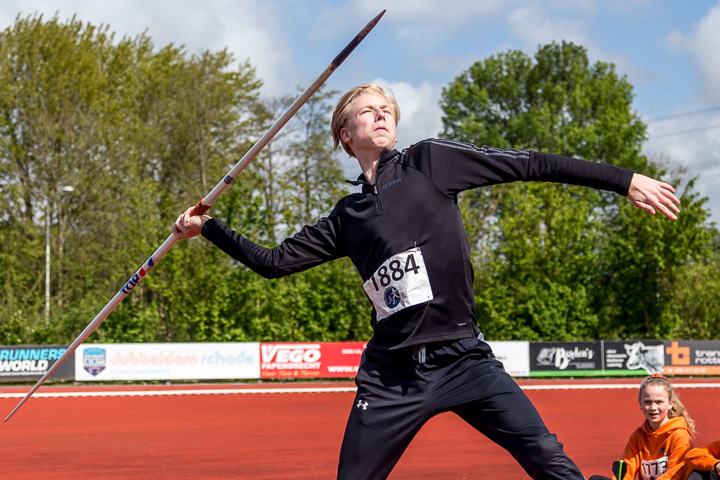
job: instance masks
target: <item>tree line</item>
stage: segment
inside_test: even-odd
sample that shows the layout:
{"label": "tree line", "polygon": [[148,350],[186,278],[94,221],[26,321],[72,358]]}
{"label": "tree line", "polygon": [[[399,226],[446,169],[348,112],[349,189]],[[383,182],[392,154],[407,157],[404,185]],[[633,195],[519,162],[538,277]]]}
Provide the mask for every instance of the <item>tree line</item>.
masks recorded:
{"label": "tree line", "polygon": [[[0,283],[0,344],[70,343],[167,236],[178,213],[201,199],[296,97],[263,98],[262,82],[249,62],[236,63],[228,50],[190,54],[176,45],[156,47],[147,34],[117,39],[108,27],[34,15],[17,18],[13,26],[0,33]],[[719,331],[720,286],[716,277],[718,233],[692,178],[670,159],[645,157],[640,150],[647,128],[632,109],[633,87],[607,63],[590,64],[584,47],[566,43],[541,46],[533,58],[514,50],[474,63],[443,90],[443,137],[498,147],[532,148],[626,167],[679,185],[683,211],[676,222],[647,215],[615,195],[565,185],[511,184],[467,192],[459,199],[474,257],[478,321],[489,339],[522,339],[715,338]],[[369,339],[369,305],[354,267],[346,258],[278,281],[260,278],[201,238],[178,243],[94,333],[90,341],[113,342],[256,341],[340,341]],[[258,243],[271,246],[330,211],[335,202],[348,191],[329,133],[329,117],[339,92],[320,90],[214,205],[210,213]],[[50,245],[50,313],[46,316],[46,244]]]}

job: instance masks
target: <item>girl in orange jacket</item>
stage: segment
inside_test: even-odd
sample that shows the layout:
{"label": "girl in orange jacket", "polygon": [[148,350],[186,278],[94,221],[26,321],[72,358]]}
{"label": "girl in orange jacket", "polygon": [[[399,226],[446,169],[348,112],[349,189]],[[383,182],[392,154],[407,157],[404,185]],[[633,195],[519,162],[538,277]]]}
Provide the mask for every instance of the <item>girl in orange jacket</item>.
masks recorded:
{"label": "girl in orange jacket", "polygon": [[688,470],[695,470],[690,476],[688,480],[718,480],[720,472],[720,440],[704,447],[694,448],[687,453],[685,460]]}
{"label": "girl in orange jacket", "polygon": [[[618,472],[614,472],[613,480],[686,480],[687,474],[684,461],[686,453],[692,448],[692,437],[694,433],[694,423],[667,379],[661,375],[657,374],[644,379],[639,390],[640,409],[647,420],[631,435],[619,464],[624,468],[617,479]],[[595,475],[589,480],[609,480],[609,478]]]}

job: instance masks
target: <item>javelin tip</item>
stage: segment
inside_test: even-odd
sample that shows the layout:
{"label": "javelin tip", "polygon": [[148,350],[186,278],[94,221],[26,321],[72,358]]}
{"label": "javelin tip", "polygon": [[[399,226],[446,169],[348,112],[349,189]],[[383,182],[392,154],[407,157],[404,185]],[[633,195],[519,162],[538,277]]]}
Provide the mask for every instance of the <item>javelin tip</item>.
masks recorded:
{"label": "javelin tip", "polygon": [[365,26],[356,36],[333,60],[331,63],[336,69],[344,61],[376,25],[387,10],[384,9]]}

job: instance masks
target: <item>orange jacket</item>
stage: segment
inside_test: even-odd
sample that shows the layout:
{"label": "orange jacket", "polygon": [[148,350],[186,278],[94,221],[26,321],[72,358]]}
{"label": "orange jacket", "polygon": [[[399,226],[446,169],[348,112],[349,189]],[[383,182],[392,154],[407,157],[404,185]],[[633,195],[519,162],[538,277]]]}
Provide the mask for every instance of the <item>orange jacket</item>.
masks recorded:
{"label": "orange jacket", "polygon": [[690,470],[707,471],[714,471],[716,465],[720,460],[720,440],[704,447],[696,448],[693,449],[688,452],[685,458],[686,464]]}
{"label": "orange jacket", "polygon": [[691,434],[684,417],[675,417],[670,419],[654,432],[647,421],[632,434],[623,454],[622,458],[627,465],[627,472],[622,480],[684,480],[689,472],[685,471],[684,459],[686,454],[692,447]]}

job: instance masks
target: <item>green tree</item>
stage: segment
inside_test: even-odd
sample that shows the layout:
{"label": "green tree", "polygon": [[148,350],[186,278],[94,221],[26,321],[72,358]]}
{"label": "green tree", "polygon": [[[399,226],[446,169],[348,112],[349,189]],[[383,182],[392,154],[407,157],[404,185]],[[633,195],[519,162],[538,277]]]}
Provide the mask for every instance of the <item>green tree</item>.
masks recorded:
{"label": "green tree", "polygon": [[[627,203],[621,204],[608,225],[602,248],[606,253],[602,258],[598,285],[602,285],[604,296],[597,298],[596,305],[604,320],[599,329],[599,337],[605,338],[694,338],[684,336],[697,334],[698,330],[690,327],[694,319],[707,324],[707,317],[684,318],[678,314],[678,302],[682,302],[688,311],[706,312],[702,298],[697,296],[692,308],[688,303],[685,276],[690,272],[694,277],[703,276],[703,264],[716,262],[718,250],[712,245],[718,234],[714,226],[709,223],[710,213],[704,206],[707,200],[694,191],[694,179],[687,181],[683,171],[670,169],[667,173],[671,184],[684,186],[680,196],[682,210],[676,222],[669,222],[662,216],[638,215],[634,208]],[[667,163],[666,159],[660,158],[650,164],[657,167]],[[708,281],[708,299],[717,294],[712,291],[712,282]]]}
{"label": "green tree", "polygon": [[717,250],[717,236],[713,243],[712,251],[703,259],[684,265],[677,276],[683,280],[671,285],[662,285],[671,292],[672,299],[666,315],[668,328],[664,332],[668,338],[707,340],[714,340],[720,337],[720,318],[717,313],[720,309],[720,281],[717,272],[720,267],[720,255]]}
{"label": "green tree", "polygon": [[[128,184],[146,201],[134,214],[148,215],[136,222],[138,229],[151,224],[152,230],[143,243],[144,251],[135,253],[135,269],[169,234],[172,223],[186,206],[195,203],[219,181],[247,146],[247,136],[254,132],[253,112],[261,84],[255,77],[254,69],[247,63],[241,64],[235,72],[228,69],[233,59],[225,50],[215,53],[206,52],[188,59],[182,51],[169,46],[160,51],[148,64],[143,107],[135,113],[152,127],[137,150],[143,154],[135,163],[147,167],[137,172]],[[206,246],[193,242],[184,242],[169,253],[158,268],[141,283],[128,303],[118,308],[119,328],[131,326],[138,340],[187,341],[205,339],[209,328],[216,331],[222,330],[224,319],[220,317],[215,300],[214,278],[221,285],[225,275],[217,264],[197,260],[207,253]],[[127,332],[112,332],[113,337],[128,338]]]}
{"label": "green tree", "polygon": [[[19,261],[8,260],[2,268],[13,287],[8,290],[4,302],[11,319],[19,311],[26,319],[25,338],[43,337],[48,331],[41,312],[43,290],[38,279],[43,278],[44,226],[46,221],[51,224],[53,244],[53,303],[58,307],[65,305],[74,294],[65,279],[81,266],[70,258],[65,246],[76,244],[75,227],[79,226],[82,232],[83,215],[89,208],[87,197],[79,195],[59,196],[62,185],[86,186],[95,181],[98,170],[96,160],[104,155],[103,136],[106,125],[101,114],[116,84],[103,73],[104,60],[111,47],[112,37],[104,30],[85,25],[73,19],[62,25],[56,18],[44,23],[41,17],[17,18],[15,25],[0,34],[0,89],[0,189],[9,206],[1,230],[9,233],[11,241],[18,230],[24,232],[19,241],[2,242],[6,259],[15,256]],[[46,206],[50,212],[49,218],[45,218]]]}
{"label": "green tree", "polygon": [[[231,71],[232,57],[225,51],[191,56],[171,45],[156,50],[147,34],[115,40],[106,27],[100,29],[73,19],[63,23],[56,17],[46,21],[40,15],[17,19],[14,26],[0,33],[0,195],[6,213],[0,220],[0,268],[7,291],[0,303],[2,317],[13,320],[0,323],[0,338],[12,343],[65,342],[75,337],[170,232],[171,223],[184,206],[198,201],[208,185],[208,178],[220,179],[236,156],[247,148],[247,136],[255,129],[254,110],[260,84],[248,62]],[[216,267],[199,265],[194,256],[205,247],[193,244],[164,259],[163,266],[149,276],[98,330],[97,337],[108,341],[192,339],[199,317],[188,314],[187,304],[198,300],[194,277],[212,276]],[[50,198],[53,257],[52,282],[53,312],[48,326],[43,320],[44,208]],[[200,297],[198,311],[211,310],[212,298]],[[62,184],[76,187],[71,195],[57,196]]]}
{"label": "green tree", "polygon": [[281,182],[283,191],[288,194],[285,202],[288,206],[284,220],[296,230],[307,224],[315,222],[318,217],[328,213],[339,198],[347,192],[342,171],[333,151],[328,120],[331,116],[334,105],[330,102],[340,92],[321,89],[307,102],[294,118],[295,134],[289,139],[288,152],[288,167]]}

